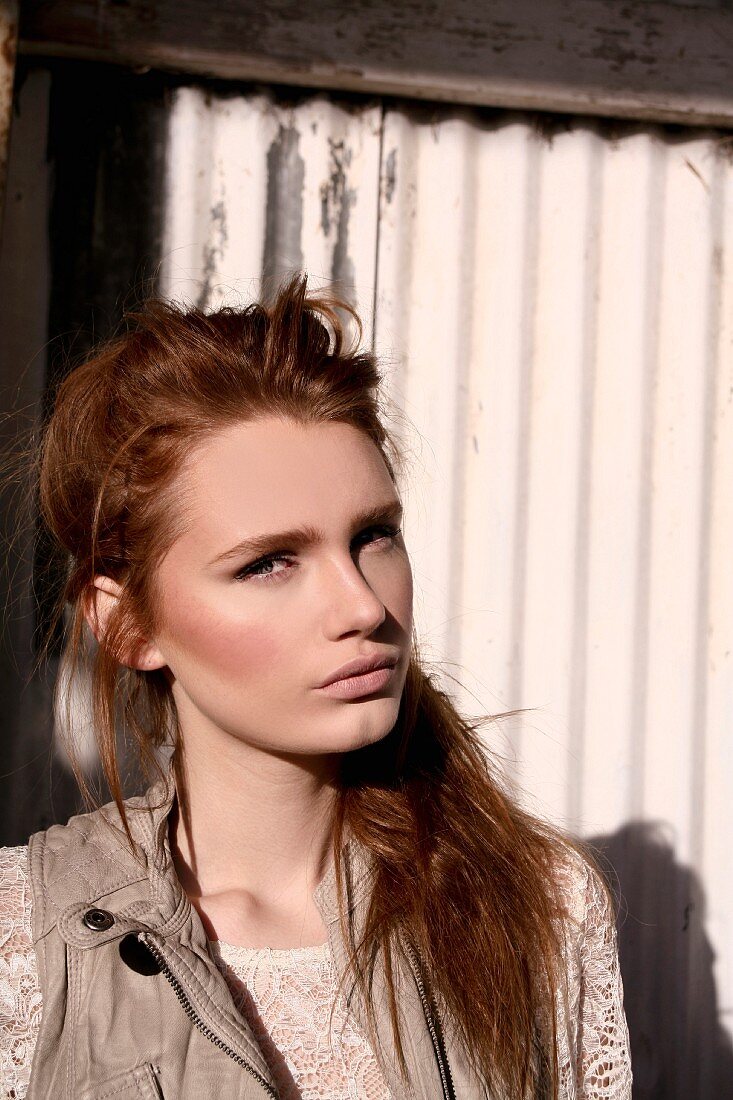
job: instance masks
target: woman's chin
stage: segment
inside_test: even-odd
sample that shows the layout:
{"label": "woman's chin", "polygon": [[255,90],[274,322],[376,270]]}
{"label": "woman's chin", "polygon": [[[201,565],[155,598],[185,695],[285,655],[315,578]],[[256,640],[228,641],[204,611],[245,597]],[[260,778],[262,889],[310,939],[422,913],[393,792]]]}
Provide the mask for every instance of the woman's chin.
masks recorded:
{"label": "woman's chin", "polygon": [[342,728],[333,732],[332,736],[325,741],[320,736],[318,748],[312,751],[321,752],[342,753],[354,751],[376,743],[384,739],[392,729],[397,716],[396,712],[386,721],[355,725],[352,729]]}

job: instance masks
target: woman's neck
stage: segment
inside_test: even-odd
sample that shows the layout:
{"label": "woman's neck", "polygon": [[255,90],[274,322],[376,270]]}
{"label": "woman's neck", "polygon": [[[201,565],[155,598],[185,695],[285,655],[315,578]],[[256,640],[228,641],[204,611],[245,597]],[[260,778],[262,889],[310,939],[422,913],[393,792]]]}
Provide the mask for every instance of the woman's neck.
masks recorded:
{"label": "woman's neck", "polygon": [[331,861],[332,819],[336,793],[337,757],[282,756],[264,752],[222,734],[218,744],[185,741],[185,753],[176,756],[175,773],[177,794],[169,819],[169,841],[176,871],[184,889],[202,917],[208,937],[246,946],[294,947],[324,942],[326,932],[312,895]]}

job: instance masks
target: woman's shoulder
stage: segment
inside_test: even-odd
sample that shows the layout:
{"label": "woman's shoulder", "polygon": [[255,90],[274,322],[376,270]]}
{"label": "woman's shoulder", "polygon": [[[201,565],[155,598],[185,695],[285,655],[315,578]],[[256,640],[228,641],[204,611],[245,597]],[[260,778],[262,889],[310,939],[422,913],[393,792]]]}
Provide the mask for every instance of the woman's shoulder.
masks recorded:
{"label": "woman's shoulder", "polygon": [[562,1071],[566,1079],[575,1081],[575,1094],[579,1099],[599,1096],[599,1082],[604,1081],[602,1095],[610,1100],[632,1100],[632,1077],[628,1029],[623,1004],[623,988],[616,932],[616,909],[610,889],[593,853],[569,842],[561,844],[556,866],[556,884],[567,915],[563,953],[566,965],[567,985],[558,992],[560,1055]]}
{"label": "woman's shoulder", "polygon": [[553,877],[565,916],[579,929],[586,930],[590,927],[613,923],[614,916],[612,896],[604,876],[591,852],[565,838],[557,840]]}

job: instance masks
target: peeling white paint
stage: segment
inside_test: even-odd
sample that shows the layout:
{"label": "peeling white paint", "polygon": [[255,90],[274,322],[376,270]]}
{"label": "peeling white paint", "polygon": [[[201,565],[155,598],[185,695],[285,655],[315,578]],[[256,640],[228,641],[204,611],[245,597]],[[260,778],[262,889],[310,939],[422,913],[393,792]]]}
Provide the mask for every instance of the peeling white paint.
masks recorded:
{"label": "peeling white paint", "polygon": [[381,108],[375,105],[349,111],[331,104],[326,97],[316,97],[297,107],[281,106],[266,95],[217,99],[194,87],[177,90],[171,115],[161,289],[167,296],[207,303],[211,307],[257,296],[273,281],[305,264],[314,286],[338,281],[344,293],[362,309],[372,308],[377,227]]}

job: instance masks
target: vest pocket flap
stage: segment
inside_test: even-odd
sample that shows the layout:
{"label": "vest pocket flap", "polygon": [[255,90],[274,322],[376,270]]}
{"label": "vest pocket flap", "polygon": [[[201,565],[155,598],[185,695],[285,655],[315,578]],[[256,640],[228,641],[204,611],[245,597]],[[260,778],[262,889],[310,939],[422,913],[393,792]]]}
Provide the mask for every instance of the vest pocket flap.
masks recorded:
{"label": "vest pocket flap", "polygon": [[148,1062],[115,1076],[85,1093],[84,1100],[163,1100],[163,1095],[153,1066]]}

